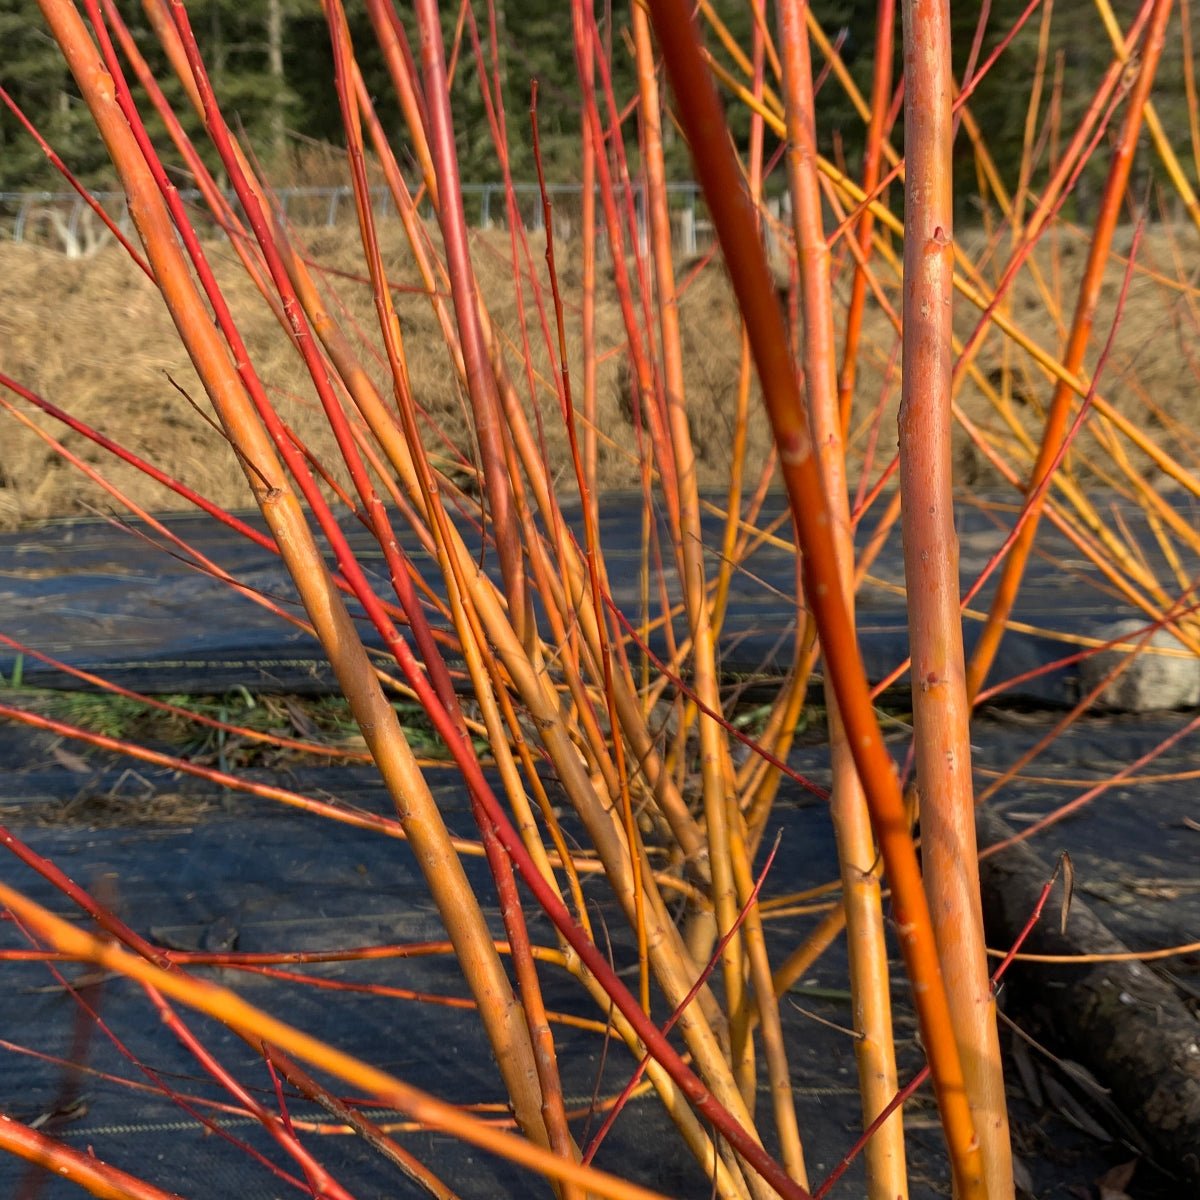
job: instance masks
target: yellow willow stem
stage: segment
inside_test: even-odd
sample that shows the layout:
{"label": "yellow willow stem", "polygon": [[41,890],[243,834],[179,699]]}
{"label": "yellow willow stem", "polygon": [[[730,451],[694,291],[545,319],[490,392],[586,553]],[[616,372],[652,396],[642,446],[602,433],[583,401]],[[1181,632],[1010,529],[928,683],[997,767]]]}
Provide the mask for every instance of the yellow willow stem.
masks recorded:
{"label": "yellow willow stem", "polygon": [[92,963],[149,986],[229,1026],[255,1044],[265,1042],[375,1097],[385,1105],[396,1107],[421,1124],[452,1135],[542,1175],[615,1200],[665,1200],[660,1194],[565,1159],[516,1135],[464,1114],[460,1108],[439,1100],[390,1075],[324,1043],[250,1005],[230,990],[191,978],[181,971],[168,971],[67,923],[6,885],[0,883],[0,902],[59,952],[77,960]]}
{"label": "yellow willow stem", "polygon": [[196,290],[163,198],[114,94],[114,84],[73,7],[56,0],[45,0],[42,10],[85,97],[129,197],[130,208],[173,321],[246,472],[249,484],[389,791],[478,1002],[483,1020],[528,1135],[545,1139],[538,1093],[528,1085],[535,1076],[532,1048],[484,918],[432,796],[393,709],[376,678],[353,621],[331,579],[300,504],[247,391],[247,385],[262,388],[254,375],[240,376],[204,302]]}
{"label": "yellow willow stem", "polygon": [[[792,1177],[806,1182],[807,1176],[778,1000],[774,990],[761,913],[756,899],[751,901],[754,883],[744,832],[730,843],[734,872],[739,892],[739,905],[749,905],[745,920],[747,955],[754,992],[756,1013],[762,1034],[773,1111],[784,1163]],[[751,1011],[747,1008],[747,1021]]]}
{"label": "yellow willow stem", "polygon": [[[850,620],[854,620],[854,555],[842,430],[843,418],[838,391],[832,288],[828,249],[823,230],[820,185],[815,167],[816,137],[806,5],[797,0],[783,0],[779,7],[779,33],[788,133],[788,173],[792,196],[804,326],[803,357],[809,414],[829,510],[841,585]],[[857,1038],[855,1046],[864,1130],[870,1127],[890,1103],[899,1087],[892,1034],[890,983],[879,880],[869,870],[877,854],[865,799],[836,695],[827,678],[825,687],[833,778],[831,813],[836,834],[849,936],[850,978]],[[908,1195],[902,1117],[899,1108],[867,1143],[868,1193],[871,1200],[896,1200]]]}
{"label": "yellow willow stem", "polygon": [[[991,300],[986,291],[956,272],[953,287],[971,304],[988,315],[988,320],[1006,337],[1028,354],[1038,366],[1079,396],[1088,395],[1088,386],[1075,372],[1069,371],[1055,354],[1045,349],[1006,315],[991,306]],[[1095,394],[1091,402],[1097,414],[1109,421],[1165,474],[1193,495],[1200,497],[1200,480],[1169,453],[1153,441],[1137,423],[1121,414],[1102,394]],[[854,205],[867,205],[886,233],[903,236],[903,225],[899,218],[876,199],[868,199],[861,187],[826,159],[818,158],[818,169]],[[768,126],[779,136],[785,136],[785,123],[779,115],[757,103],[749,91],[734,89],[740,98],[756,112],[760,112]],[[884,245],[877,241],[877,250],[885,249]]]}
{"label": "yellow willow stem", "polygon": [[[675,285],[660,119],[660,101],[648,18],[641,6],[633,6],[632,17],[641,111],[642,140],[660,325],[668,429],[677,482],[680,525],[679,547],[683,568],[683,590],[693,642],[692,666],[696,695],[709,712],[720,712],[721,706],[715,639],[707,595],[696,466],[687,414],[678,303]],[[726,742],[718,722],[704,712],[698,713],[701,752],[701,776],[712,882],[712,899],[719,934],[723,937],[736,925],[738,900],[729,841],[737,835],[730,820],[727,778],[733,773]],[[729,1013],[739,1012],[745,1002],[745,964],[741,935],[729,939],[721,958]],[[753,1071],[743,1048],[733,1046],[733,1065],[749,1107],[754,1095]]]}
{"label": "yellow willow stem", "polygon": [[[1200,230],[1200,203],[1177,157],[1152,101],[1149,98],[1149,83],[1147,83],[1143,104],[1145,123],[1161,162],[1196,226]],[[1095,0],[1096,6],[1117,56],[1121,61],[1139,72],[1139,78],[1148,71],[1152,79],[1158,66],[1148,61],[1147,52],[1143,51],[1140,63],[1131,62],[1132,47],[1127,44],[1108,0]]]}
{"label": "yellow willow stem", "polygon": [[809,435],[787,333],[759,236],[755,211],[749,202],[714,83],[705,61],[688,0],[651,0],[650,11],[676,99],[678,112],[720,241],[725,261],[751,341],[805,564],[806,591],[867,799],[891,886],[900,944],[909,974],[956,1178],[966,1182],[980,1177],[980,1158],[960,1060],[916,856],[895,771],[872,707],[862,662],[840,582],[838,560],[819,467]]}
{"label": "yellow willow stem", "polygon": [[1141,67],[1130,94],[1127,114],[1111,163],[1079,293],[1068,346],[1061,363],[1064,376],[1060,376],[1048,412],[1039,453],[1029,482],[1030,514],[1009,553],[990,608],[988,620],[972,655],[967,683],[972,698],[981,691],[1002,640],[1005,622],[1011,613],[1034,542],[1043,505],[1044,491],[1041,487],[1056,458],[1070,419],[1074,391],[1065,376],[1077,377],[1082,370],[1115,228],[1124,206],[1126,190],[1149,93],[1161,54],[1171,6],[1170,0],[1157,0],[1146,37]]}
{"label": "yellow willow stem", "polygon": [[[880,0],[878,8],[872,96],[862,186],[866,194],[873,194],[879,179],[884,127],[892,84],[892,67],[895,7],[894,0]],[[862,210],[853,235],[858,245],[850,300],[847,312],[839,393],[843,439],[849,430],[856,381],[858,351],[866,299],[867,283],[865,264],[872,247],[874,218],[868,206]]]}
{"label": "yellow willow stem", "polygon": [[[738,538],[738,522],[741,512],[742,488],[746,465],[750,391],[753,370],[749,342],[743,329],[740,340],[741,345],[730,455],[729,477],[726,492],[726,511],[717,574],[717,583],[712,602],[712,624],[718,632],[722,629],[726,613],[727,602],[735,568],[734,548]],[[750,120],[750,136],[748,180],[752,200],[757,208],[762,202],[763,164],[765,125],[760,115],[752,110]],[[761,97],[764,86],[765,31],[761,22],[766,0],[752,0],[756,19],[753,37],[751,66],[755,97]]]}
{"label": "yellow willow stem", "polygon": [[777,995],[782,996],[810,970],[812,966],[830,946],[846,925],[846,910],[843,904],[830,909],[801,945],[791,952],[773,975],[773,986]]}

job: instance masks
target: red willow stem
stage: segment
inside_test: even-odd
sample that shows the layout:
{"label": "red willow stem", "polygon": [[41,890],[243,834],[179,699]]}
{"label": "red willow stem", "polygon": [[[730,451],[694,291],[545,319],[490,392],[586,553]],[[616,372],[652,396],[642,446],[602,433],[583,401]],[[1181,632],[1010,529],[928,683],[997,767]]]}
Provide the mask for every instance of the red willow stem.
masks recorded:
{"label": "red willow stem", "polygon": [[[551,1147],[566,1158],[577,1156],[567,1125],[556,1056],[530,948],[529,937],[511,862],[503,852],[492,823],[476,795],[472,794],[471,803],[499,900],[503,924],[507,933],[542,1096],[541,1110]],[[372,217],[358,112],[351,96],[350,65],[353,61],[344,9],[337,0],[327,6],[328,24],[334,51],[335,82],[348,142],[364,248],[370,260],[373,285],[381,299],[386,300],[386,283]],[[458,727],[462,743],[468,743],[466,729],[444,660],[438,652],[422,610],[415,608],[414,630],[439,700]],[[417,606],[406,562],[393,561],[403,557],[395,537],[380,538],[403,604]],[[572,1185],[564,1185],[563,1200],[580,1200]],[[389,314],[385,306],[381,310],[386,328]]]}
{"label": "red willow stem", "polygon": [[[96,920],[98,924],[119,941],[167,970],[181,963],[230,965],[230,955],[158,951],[112,914],[111,910],[63,875],[56,866],[1,829],[2,838],[26,864],[52,882]],[[426,1181],[426,1186],[442,1200],[457,1200],[429,1172],[369,1121],[323,1090],[297,1065],[272,1047],[264,1048],[269,1061],[278,1064],[293,1083],[352,1126],[411,1177]],[[105,1031],[123,1054],[159,1086],[154,1087],[98,1072],[100,1077],[116,1084],[164,1093],[211,1131],[242,1148],[287,1182],[299,1183],[286,1175],[255,1150],[203,1115],[205,1106],[222,1112],[251,1115],[257,1106],[237,1108],[197,1097],[190,1097],[168,1087],[160,1076],[140,1063],[106,1026]],[[320,954],[314,959],[311,954],[267,955],[231,955],[241,963],[265,960],[296,962],[305,961],[336,960],[388,957],[453,952],[451,943],[419,943],[395,947],[367,947],[354,950]],[[11,952],[4,956],[10,961],[27,955],[30,960],[51,962],[62,960],[51,951]],[[58,976],[65,989],[72,990],[69,982]],[[129,1195],[139,1197],[143,1193],[133,1192]],[[95,1195],[106,1194],[92,1189]]]}
{"label": "red willow stem", "polygon": [[[812,69],[806,18],[811,11],[797,0],[780,0],[778,7],[783,74],[782,83],[788,146],[786,156],[804,334],[802,360],[808,416],[827,499],[848,618],[854,621],[854,554],[848,496],[842,412],[838,395],[830,253],[823,226],[823,204],[816,166],[817,140]],[[868,1124],[886,1104],[897,1084],[889,964],[880,885],[871,867],[877,855],[869,815],[836,698],[826,685],[832,787],[830,815],[835,835],[847,930],[846,943],[858,1041],[855,1048],[863,1121]],[[871,1144],[867,1166],[868,1194],[873,1200],[891,1199],[905,1190],[907,1177],[902,1123],[898,1118]]]}
{"label": "red willow stem", "polygon": [[347,1103],[320,1084],[294,1060],[275,1047],[259,1044],[273,1073],[277,1070],[301,1093],[359,1134],[366,1142],[425,1190],[435,1200],[460,1200],[457,1194],[427,1167],[354,1106]]}
{"label": "red willow stem", "polygon": [[916,854],[898,782],[870,700],[863,664],[841,589],[835,547],[819,468],[813,451],[786,330],[758,234],[756,214],[747,197],[717,94],[702,53],[687,0],[651,0],[650,10],[676,98],[678,115],[691,146],[693,161],[724,251],[724,258],[748,329],[804,559],[805,593],[819,631],[830,679],[842,713],[892,890],[897,932],[914,993],[922,1037],[931,1060],[942,1117],[961,1156],[969,1157],[975,1139],[958,1050],[951,1033],[950,1013]]}
{"label": "red willow stem", "polygon": [[[248,1112],[179,1092],[168,1078],[140,1059],[90,1003],[86,995],[60,972],[52,959],[48,957],[43,960],[55,981],[65,994],[69,995],[89,1022],[106,1037],[116,1051],[150,1082],[139,1088],[164,1097],[205,1128],[206,1133],[220,1138],[249,1156],[277,1178],[289,1186],[302,1187],[301,1181],[271,1161],[260,1151],[222,1126],[214,1116],[210,1116],[204,1110]],[[10,910],[12,920],[30,942],[38,944],[32,931],[19,915]],[[134,1081],[118,1079],[122,1085],[139,1087]],[[68,956],[67,961],[77,961],[77,957]]]}
{"label": "red willow stem", "polygon": [[1135,774],[1169,749],[1190,737],[1200,728],[1200,716],[1196,716],[1137,759],[1067,803],[1014,834],[1003,842],[990,845],[980,853],[980,858],[986,858],[1008,847],[1027,840],[1071,815],[1110,789],[1121,784],[1126,778]]}
{"label": "red willow stem", "polygon": [[[281,549],[275,541],[84,422],[61,409],[0,372],[0,385],[12,391],[47,414],[175,493],[236,533],[277,557]],[[148,524],[180,551],[178,557],[188,565],[223,582],[245,597],[267,609],[283,620],[315,636],[312,625],[283,608],[268,596],[242,583],[152,515],[136,506],[89,465],[60,443],[55,443],[56,451],[116,496],[134,515]],[[423,616],[423,611],[416,608],[403,609],[380,599],[382,611],[401,624],[412,624],[406,613],[414,611]],[[434,627],[430,635],[454,651],[458,644],[453,632]],[[332,571],[331,576],[338,590],[347,595],[356,595],[343,573]],[[24,421],[24,416],[0,397],[0,406],[10,410],[17,419]],[[50,435],[39,429],[39,436],[49,440]]]}
{"label": "red willow stem", "polygon": [[[671,1078],[750,1166],[787,1200],[806,1200],[807,1194],[716,1099],[649,1019],[582,928],[576,924],[550,884],[541,875],[484,776],[481,767],[465,747],[451,716],[446,712],[402,638],[389,643],[440,734],[444,737],[469,787],[479,795],[508,854],[544,910]],[[287,307],[302,351],[312,352],[311,339],[276,250],[257,198],[246,189],[246,180],[234,152],[229,132],[220,116],[183,6],[173,1],[170,10],[178,22],[194,77],[212,121],[211,131],[232,177],[242,186],[244,207],[257,225],[256,232],[276,283],[292,301]],[[378,603],[296,448],[285,435],[252,370],[242,376],[258,414],[309,503],[357,594],[374,619],[379,613]],[[176,205],[171,209],[224,332],[241,363],[249,360],[185,214]],[[168,205],[177,198],[161,173],[161,166],[153,156],[147,162]],[[319,390],[326,378],[323,368],[313,374]],[[73,40],[69,48],[73,55],[82,48]],[[334,421],[341,411],[334,401]],[[80,52],[80,70],[87,68]],[[145,133],[137,121],[135,131]]]}
{"label": "red willow stem", "polygon": [[354,1200],[353,1196],[341,1186],[301,1144],[285,1115],[277,1116],[262,1106],[238,1080],[226,1070],[188,1027],[156,988],[145,986],[144,990],[163,1022],[196,1060],[200,1067],[242,1105],[260,1124],[281,1149],[293,1158],[302,1171],[312,1193],[333,1200]]}
{"label": "red willow stem", "polygon": [[486,494],[512,623],[523,644],[533,636],[533,621],[519,538],[519,525],[515,518],[499,400],[485,345],[476,299],[477,287],[471,263],[450,103],[438,0],[416,0],[415,7],[421,29],[421,59],[431,158],[440,189],[438,210],[466,374],[467,388],[474,416]]}
{"label": "red willow stem", "polygon": [[12,391],[42,411],[182,497],[214,519],[263,548],[278,553],[278,549],[269,537],[213,503],[189,487],[76,417],[43,398],[0,371],[0,385]]}
{"label": "red willow stem", "polygon": [[1077,412],[1051,457],[1041,478],[1029,491],[1015,522],[1002,543],[992,555],[968,590],[963,595],[961,605],[965,608],[978,593],[1021,536],[1027,524],[1034,520],[1053,481],[1054,476],[1080,432],[1092,408],[1100,378],[1110,358],[1125,309],[1134,272],[1134,264],[1144,232],[1144,220],[1140,220],[1135,227],[1125,273],[1106,341],[1097,359],[1095,371]]}
{"label": "red willow stem", "polygon": [[121,230],[118,225],[71,171],[4,87],[0,86],[0,98],[36,142],[51,164],[103,223],[147,277],[153,282],[153,272],[146,260]]}
{"label": "red willow stem", "polygon": [[[1062,362],[1068,376],[1078,376],[1087,349],[1113,234],[1121,213],[1147,102],[1163,49],[1172,0],[1156,0],[1143,44],[1140,68],[1129,95],[1127,111],[1110,166],[1080,288],[1068,343]],[[968,669],[968,688],[972,697],[980,691],[995,658],[1020,587],[1040,520],[1043,504],[1035,500],[1031,514],[1007,560],[990,609],[988,621],[975,648]],[[1074,391],[1061,377],[1053,394],[1036,463],[1027,489],[1032,493],[1044,479],[1065,432]]]}
{"label": "red willow stem", "polygon": [[[142,1094],[181,1096],[193,1105],[197,1110],[208,1109],[221,1114],[241,1118],[249,1115],[242,1109],[230,1104],[177,1091],[173,1093],[149,1083],[141,1082],[87,1065],[75,1063],[63,1056],[50,1054],[0,1038],[0,1048],[55,1067],[66,1069],[74,1067],[84,1076],[111,1084],[115,1089]],[[31,949],[26,951],[9,951],[2,953],[4,962],[77,963],[76,957],[60,951]],[[71,988],[67,981],[63,986],[67,992]]]}

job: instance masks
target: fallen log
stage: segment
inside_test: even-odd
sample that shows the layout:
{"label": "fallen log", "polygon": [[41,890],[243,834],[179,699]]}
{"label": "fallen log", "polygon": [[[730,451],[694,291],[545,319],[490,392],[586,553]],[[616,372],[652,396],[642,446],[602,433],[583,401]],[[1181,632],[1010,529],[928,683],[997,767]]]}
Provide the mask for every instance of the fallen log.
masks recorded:
{"label": "fallen log", "polygon": [[[1037,1002],[1048,1010],[1058,1046],[1111,1090],[1113,1102],[1142,1135],[1162,1165],[1190,1182],[1200,1183],[1200,1024],[1173,988],[1147,965],[1134,961],[1092,963],[1014,963],[1009,975],[1015,989],[1036,989]],[[1052,868],[1022,842],[983,858],[980,865],[985,921],[989,946],[1010,947],[1031,915]],[[1128,949],[1077,896],[1071,900],[1065,934],[1057,915],[1049,906],[1023,947],[1024,953],[1054,955],[1128,954]],[[1014,831],[998,817],[982,808],[976,817],[980,849],[1004,842]]]}

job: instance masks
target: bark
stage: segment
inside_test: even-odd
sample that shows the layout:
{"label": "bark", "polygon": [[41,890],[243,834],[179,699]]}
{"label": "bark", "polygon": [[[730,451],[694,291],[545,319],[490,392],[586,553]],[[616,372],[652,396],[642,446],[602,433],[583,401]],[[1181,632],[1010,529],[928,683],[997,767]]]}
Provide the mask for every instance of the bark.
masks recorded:
{"label": "bark", "polygon": [[[1113,1102],[1140,1132],[1164,1165],[1191,1183],[1200,1184],[1200,1025],[1176,991],[1147,965],[1133,961],[1073,964],[1016,962],[1008,973],[1018,993],[1034,992],[1039,1004],[1049,1009],[1059,1047],[1111,1089]],[[1023,843],[984,858],[980,865],[987,933],[992,947],[1010,947],[1028,918],[1052,869]],[[1022,948],[1024,953],[1058,955],[1129,953],[1127,947],[1077,898],[1072,899],[1065,935],[1050,905]],[[980,809],[977,822],[980,847],[996,844],[1011,836],[1012,830],[993,814]]]}

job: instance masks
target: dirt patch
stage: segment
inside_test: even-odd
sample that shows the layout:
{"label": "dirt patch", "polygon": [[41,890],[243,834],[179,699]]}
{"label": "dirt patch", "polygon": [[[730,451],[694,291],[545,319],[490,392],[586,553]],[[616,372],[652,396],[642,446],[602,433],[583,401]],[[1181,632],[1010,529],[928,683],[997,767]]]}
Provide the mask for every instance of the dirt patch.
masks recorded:
{"label": "dirt patch", "polygon": [[[0,309],[0,370],[227,508],[245,506],[250,498],[241,469],[221,436],[191,406],[183,394],[208,407],[156,289],[118,247],[108,246],[90,258],[71,260],[33,245],[0,245],[5,304]],[[1195,230],[1160,228],[1147,234],[1102,391],[1146,431],[1173,445],[1189,444],[1200,340],[1181,266],[1197,254]],[[723,486],[729,477],[740,354],[739,328],[725,275],[715,263],[683,265],[681,310],[688,409],[702,487]],[[392,275],[415,397],[425,411],[427,447],[449,469],[470,467],[469,409],[446,356],[439,329],[398,227],[383,225],[383,250]],[[528,407],[540,407],[546,455],[558,473],[570,467],[540,316],[527,278],[523,289],[524,321],[514,289],[507,234],[477,233],[474,255],[482,293],[504,337],[513,377]],[[225,243],[210,245],[213,263],[257,368],[280,412],[303,443],[326,463],[337,462],[336,446],[297,353]],[[1012,351],[994,332],[985,339],[959,397],[964,412],[1007,455],[1036,433],[1052,384],[1024,351]],[[112,506],[112,501],[50,446],[10,418],[0,470],[0,528]],[[596,419],[601,487],[628,487],[639,482],[633,400],[625,328],[610,272],[598,271]],[[341,273],[362,272],[357,235],[349,228],[311,231],[307,251],[323,268],[328,309],[357,343],[361,360],[386,395],[384,364],[369,287]],[[1059,352],[1084,258],[1082,238],[1065,231],[1035,256],[1036,274],[1024,272],[1007,310],[1047,350]],[[852,451],[854,463],[877,436],[875,473],[894,449],[899,364],[894,333],[881,308],[871,307],[864,330]],[[32,419],[141,505],[161,511],[186,507],[178,497],[47,417]],[[577,403],[581,388],[580,270],[569,243],[560,248],[560,269]],[[960,482],[979,486],[999,478],[985,457],[960,430],[954,451]],[[1097,347],[1107,335],[1125,268],[1115,259],[1106,279],[1096,323]],[[754,479],[770,448],[768,424],[752,415],[748,431],[747,478]],[[986,278],[995,278],[983,238],[970,235],[963,244]],[[1071,467],[1087,483],[1095,442],[1085,433]],[[979,318],[962,300],[957,307],[958,335],[966,338]],[[533,351],[533,401],[522,357],[523,331]],[[544,286],[543,245],[534,237],[529,257]],[[897,305],[898,288],[880,267],[883,291]],[[23,414],[32,409],[5,391]]]}
{"label": "dirt patch", "polygon": [[221,808],[221,800],[215,796],[206,797],[171,791],[161,791],[134,772],[126,771],[108,787],[85,786],[69,797],[32,804],[0,805],[0,819],[8,822],[19,821],[42,827],[57,827],[97,829],[188,826]]}

